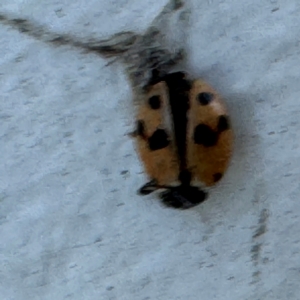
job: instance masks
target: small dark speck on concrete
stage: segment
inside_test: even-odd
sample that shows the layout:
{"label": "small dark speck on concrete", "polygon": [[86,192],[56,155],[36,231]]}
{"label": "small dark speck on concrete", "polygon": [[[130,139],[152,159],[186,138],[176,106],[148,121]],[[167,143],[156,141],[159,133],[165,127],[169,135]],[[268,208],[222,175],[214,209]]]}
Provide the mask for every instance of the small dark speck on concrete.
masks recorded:
{"label": "small dark speck on concrete", "polygon": [[267,209],[263,209],[260,214],[259,221],[258,220],[258,225],[259,225],[257,229],[253,235],[253,238],[256,238],[264,234],[267,230],[267,222],[269,215],[268,211]]}
{"label": "small dark speck on concrete", "polygon": [[73,264],[68,268],[72,268],[71,269],[76,267],[77,265],[78,264]]}
{"label": "small dark speck on concrete", "polygon": [[256,271],[255,272],[254,271],[252,275],[253,277],[257,277],[262,273],[260,271]]}
{"label": "small dark speck on concrete", "polygon": [[174,0],[174,5],[173,9],[176,10],[180,9],[184,4],[183,1],[179,0]]}
{"label": "small dark speck on concrete", "polygon": [[4,120],[8,120],[13,116],[5,114],[4,115],[0,115],[0,118]]}
{"label": "small dark speck on concrete", "polygon": [[117,206],[118,207],[125,205],[125,203],[118,203]]}
{"label": "small dark speck on concrete", "polygon": [[261,103],[264,102],[264,99],[258,98],[260,99],[256,100],[257,103]]}
{"label": "small dark speck on concrete", "polygon": [[266,224],[261,224],[257,230],[256,229],[254,236],[253,234],[253,238],[256,238],[262,235],[266,232]]}
{"label": "small dark speck on concrete", "polygon": [[107,168],[105,168],[101,170],[100,173],[107,176],[111,173],[110,172]]}
{"label": "small dark speck on concrete", "polygon": [[15,58],[15,62],[21,62],[24,58],[25,57],[19,56]]}
{"label": "small dark speck on concrete", "polygon": [[280,133],[284,133],[288,132],[288,129],[284,129],[280,131],[278,132]]}
{"label": "small dark speck on concrete", "polygon": [[252,260],[257,262],[257,260],[258,260],[261,249],[261,244],[256,244],[252,246],[251,250],[252,256]]}
{"label": "small dark speck on concrete", "polygon": [[205,235],[202,237],[202,241],[207,241],[209,238],[209,236]]}
{"label": "small dark speck on concrete", "polygon": [[271,10],[272,13],[278,11],[279,9],[279,7],[275,8]]}
{"label": "small dark speck on concrete", "polygon": [[250,283],[251,285],[255,285],[256,284],[260,281],[260,277],[261,273],[260,271],[256,271],[252,273],[252,279],[253,279]]}
{"label": "small dark speck on concrete", "polygon": [[114,286],[109,286],[105,289],[108,291],[110,291],[114,289]]}
{"label": "small dark speck on concrete", "polygon": [[3,195],[1,192],[0,197],[0,202],[4,200],[8,197],[7,195],[3,193]]}
{"label": "small dark speck on concrete", "polygon": [[103,238],[99,237],[95,239],[94,243],[98,243],[102,241],[102,239]]}
{"label": "small dark speck on concrete", "polygon": [[263,263],[264,264],[270,263],[268,262],[270,261],[268,257],[264,257],[262,261]]}
{"label": "small dark speck on concrete", "polygon": [[122,170],[124,171],[121,171],[121,175],[124,175],[128,173],[130,171],[126,170]]}

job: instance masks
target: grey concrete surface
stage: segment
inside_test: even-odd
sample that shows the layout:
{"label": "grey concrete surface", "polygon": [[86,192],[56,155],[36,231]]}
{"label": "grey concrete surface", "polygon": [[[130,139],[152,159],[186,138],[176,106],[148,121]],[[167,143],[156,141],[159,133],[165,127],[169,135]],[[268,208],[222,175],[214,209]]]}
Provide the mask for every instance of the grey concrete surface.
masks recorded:
{"label": "grey concrete surface", "polygon": [[[209,201],[189,211],[179,211],[163,208],[152,195],[140,199],[135,190],[146,181],[131,140],[126,135],[132,128],[131,91],[122,66],[117,64],[106,66],[106,60],[92,54],[85,54],[69,47],[55,48],[0,25],[0,150],[0,300],[83,299],[117,300],[184,299],[256,300],[299,299],[300,265],[300,184],[300,68],[300,3],[295,0],[248,1],[230,0],[191,1],[190,26],[187,30],[188,71],[195,76],[203,78],[213,85],[225,98],[231,114],[236,136],[235,151],[230,168],[220,185],[212,190]],[[57,31],[104,36],[122,30],[144,30],[167,1],[88,1],[78,0],[71,2],[1,0],[0,10],[36,19]]]}

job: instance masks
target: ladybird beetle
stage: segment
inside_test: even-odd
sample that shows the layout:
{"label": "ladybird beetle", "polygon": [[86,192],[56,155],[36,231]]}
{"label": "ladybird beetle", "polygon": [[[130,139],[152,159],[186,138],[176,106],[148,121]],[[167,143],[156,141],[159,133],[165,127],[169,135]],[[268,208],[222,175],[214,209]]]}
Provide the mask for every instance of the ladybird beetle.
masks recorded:
{"label": "ladybird beetle", "polygon": [[208,84],[201,80],[188,80],[184,72],[176,72],[167,75],[149,84],[145,90],[145,94],[138,108],[135,133],[137,151],[150,181],[140,188],[138,194],[147,195],[156,190],[164,189],[160,194],[163,205],[180,209],[186,209],[197,205],[204,201],[208,194],[203,188],[213,186],[221,179],[228,166],[231,157],[233,146],[233,134],[225,105],[217,92]]}

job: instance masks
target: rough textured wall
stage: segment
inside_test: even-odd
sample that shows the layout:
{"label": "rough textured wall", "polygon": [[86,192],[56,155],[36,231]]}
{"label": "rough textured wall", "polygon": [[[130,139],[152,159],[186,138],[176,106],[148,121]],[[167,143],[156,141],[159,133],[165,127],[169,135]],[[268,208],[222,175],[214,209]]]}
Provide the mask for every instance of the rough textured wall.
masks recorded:
{"label": "rough textured wall", "polygon": [[[285,1],[191,0],[190,28],[186,28],[189,72],[208,81],[226,98],[236,133],[235,151],[231,166],[221,183],[211,194],[209,201],[189,211],[179,211],[163,208],[153,196],[142,198],[136,195],[136,190],[145,180],[131,141],[126,135],[132,128],[130,87],[120,63],[106,66],[107,61],[94,54],[86,54],[70,47],[53,47],[0,25],[0,88],[1,92],[0,113],[0,237],[0,299],[108,299],[185,299],[256,300],[299,299],[300,264],[299,259],[299,238],[300,121],[299,48],[300,4],[295,0]],[[79,35],[95,34],[103,37],[122,30],[142,31],[146,28],[166,3],[133,1],[89,1],[77,0],[72,3],[49,1],[9,1],[1,0],[0,10],[35,19],[59,32],[73,32]]]}

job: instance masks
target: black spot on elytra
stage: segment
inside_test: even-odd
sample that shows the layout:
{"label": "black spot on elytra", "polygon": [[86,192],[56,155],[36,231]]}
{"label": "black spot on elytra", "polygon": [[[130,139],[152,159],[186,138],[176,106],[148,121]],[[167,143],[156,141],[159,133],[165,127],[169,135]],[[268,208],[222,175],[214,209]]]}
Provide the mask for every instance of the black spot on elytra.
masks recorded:
{"label": "black spot on elytra", "polygon": [[137,135],[143,137],[144,139],[145,135],[145,126],[144,121],[140,120],[138,120],[136,124],[136,133]]}
{"label": "black spot on elytra", "polygon": [[218,132],[222,132],[228,130],[230,127],[229,120],[228,116],[222,115],[220,117],[219,115],[218,128]]}
{"label": "black spot on elytra", "polygon": [[189,186],[185,186],[181,185],[181,186],[170,188],[166,191],[160,194],[160,199],[161,197],[162,202],[165,206],[174,208],[179,209],[188,209],[198,205],[199,204],[204,201],[207,197],[207,193],[202,190],[201,190],[196,187]]}
{"label": "black spot on elytra", "polygon": [[214,182],[218,182],[223,176],[223,174],[221,173],[215,173],[213,176]]}
{"label": "black spot on elytra", "polygon": [[212,101],[214,96],[213,95],[212,93],[204,92],[200,93],[199,93],[197,97],[198,101],[201,105],[207,105]]}
{"label": "black spot on elytra", "polygon": [[200,124],[198,125],[197,125],[194,131],[194,142],[199,145],[204,145],[202,146],[209,147],[214,146],[217,142],[218,138],[218,134],[214,131],[208,126],[204,124]]}
{"label": "black spot on elytra", "polygon": [[157,129],[149,139],[148,141],[149,145],[149,148],[153,151],[162,149],[168,146],[170,142],[169,139],[168,135],[165,130],[161,129]]}
{"label": "black spot on elytra", "polygon": [[161,101],[160,96],[153,96],[149,98],[148,101],[150,107],[155,110],[160,108],[161,106]]}

